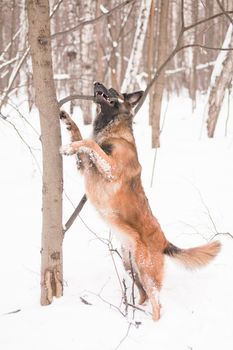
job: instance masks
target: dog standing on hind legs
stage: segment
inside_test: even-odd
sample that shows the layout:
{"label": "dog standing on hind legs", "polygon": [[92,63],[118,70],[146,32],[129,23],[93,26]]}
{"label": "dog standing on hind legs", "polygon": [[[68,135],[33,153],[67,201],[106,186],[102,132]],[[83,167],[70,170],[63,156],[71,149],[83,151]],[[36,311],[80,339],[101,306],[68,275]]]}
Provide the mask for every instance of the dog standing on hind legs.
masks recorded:
{"label": "dog standing on hind legs", "polygon": [[79,168],[84,177],[87,197],[97,210],[103,219],[119,234],[122,245],[122,254],[124,266],[127,271],[131,271],[131,265],[134,272],[134,279],[139,291],[140,297],[139,303],[142,304],[148,297],[152,306],[153,319],[157,321],[160,317],[159,291],[162,285],[164,265],[164,254],[174,258],[190,269],[207,265],[218,253],[221,246],[219,242],[215,241],[198,247],[187,249],[178,248],[167,240],[157,220],[153,215],[143,189],[141,181],[141,167],[139,163],[132,126],[133,120],[133,110],[143,95],[143,91],[121,94],[112,88],[108,90],[104,85],[97,82],[94,85],[94,92],[95,102],[101,107],[93,126],[93,134],[91,139],[83,140],[77,126],[65,112],[61,112],[60,116],[66,125],[71,134],[71,144],[61,147],[61,153],[65,155],[77,155]]}

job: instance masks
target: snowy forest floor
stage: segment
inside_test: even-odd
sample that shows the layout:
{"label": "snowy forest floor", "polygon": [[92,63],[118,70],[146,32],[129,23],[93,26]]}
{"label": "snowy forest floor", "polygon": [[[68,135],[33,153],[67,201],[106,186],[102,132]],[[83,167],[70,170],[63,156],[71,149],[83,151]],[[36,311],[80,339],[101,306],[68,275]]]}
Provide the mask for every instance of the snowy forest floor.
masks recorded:
{"label": "snowy forest floor", "polygon": [[[227,116],[227,107],[223,109],[214,139],[207,139],[203,122],[204,106],[204,97],[199,96],[198,107],[192,115],[190,99],[184,96],[170,98],[163,106],[163,128],[161,136],[161,148],[156,152],[150,148],[150,131],[145,105],[135,119],[135,133],[141,165],[143,183],[153,211],[170,241],[180,247],[189,247],[205,243],[218,233],[223,246],[220,255],[207,267],[193,272],[187,271],[167,257],[166,262],[164,283],[161,294],[162,313],[160,322],[152,322],[148,303],[137,310],[129,306],[127,317],[122,299],[123,278],[127,287],[127,299],[132,304],[132,283],[122,267],[118,254],[108,251],[111,247],[120,251],[117,241],[107,227],[101,220],[88,202],[64,239],[64,297],[53,301],[52,305],[45,307],[39,305],[40,289],[41,189],[41,176],[36,163],[28,148],[18,136],[12,126],[0,120],[0,149],[1,169],[0,173],[1,201],[0,272],[1,279],[0,308],[0,350],[37,350],[53,348],[57,350],[131,350],[211,350],[233,350],[233,239],[228,233],[233,234],[233,120],[229,120],[227,138],[225,134],[225,124]],[[73,157],[64,159],[64,223],[84,193],[83,182],[76,169]],[[40,163],[41,154],[38,136],[22,118],[17,117],[14,109],[7,111],[23,137],[31,147],[32,152]],[[34,109],[31,114],[31,123],[38,128],[38,113]],[[91,128],[82,126],[82,132],[85,138],[90,134]],[[152,185],[151,181],[154,158],[156,166]],[[64,129],[63,143],[67,143],[68,137]],[[81,125],[81,116],[76,121]]]}

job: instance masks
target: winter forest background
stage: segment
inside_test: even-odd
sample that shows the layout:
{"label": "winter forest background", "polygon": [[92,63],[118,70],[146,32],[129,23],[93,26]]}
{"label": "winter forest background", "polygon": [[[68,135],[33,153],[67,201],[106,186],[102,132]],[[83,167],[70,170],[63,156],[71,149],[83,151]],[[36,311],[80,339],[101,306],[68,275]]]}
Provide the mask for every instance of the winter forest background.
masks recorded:
{"label": "winter forest background", "polygon": [[[233,130],[232,107],[233,41],[233,0],[130,0],[124,1],[26,0],[0,0],[0,151],[1,167],[0,178],[1,200],[0,269],[1,278],[0,307],[0,347],[4,350],[57,347],[55,349],[137,349],[180,350],[233,349],[233,281],[232,276],[233,226],[232,217],[233,195]],[[162,295],[163,312],[161,320],[155,324],[151,319],[149,304],[140,309],[134,302],[134,285],[122,269],[118,243],[88,202],[77,212],[84,190],[82,180],[77,173],[74,159],[65,159],[62,166],[58,145],[69,142],[68,134],[60,127],[58,115],[60,107],[68,111],[78,123],[84,137],[89,137],[96,110],[92,102],[93,81],[99,81],[122,92],[140,89],[145,90],[144,99],[136,111],[134,129],[142,170],[143,183],[153,211],[164,229],[169,240],[181,247],[198,245],[217,236],[223,243],[222,253],[208,268],[192,273],[182,270],[168,259]],[[75,212],[75,222],[70,215]]]}

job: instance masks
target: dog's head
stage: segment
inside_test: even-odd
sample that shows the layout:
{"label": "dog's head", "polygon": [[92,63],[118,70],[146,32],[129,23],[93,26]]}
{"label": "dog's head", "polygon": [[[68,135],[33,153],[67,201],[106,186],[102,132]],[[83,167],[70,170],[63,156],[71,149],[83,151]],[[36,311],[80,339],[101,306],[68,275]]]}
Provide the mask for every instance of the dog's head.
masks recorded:
{"label": "dog's head", "polygon": [[95,101],[100,107],[100,112],[96,119],[95,124],[95,128],[96,132],[98,132],[107,126],[111,122],[115,120],[119,116],[128,120],[132,120],[133,116],[132,109],[137,105],[143,94],[143,91],[138,91],[131,93],[122,93],[124,94],[119,93],[113,88],[108,89],[102,84],[98,82],[94,82],[94,93]]}

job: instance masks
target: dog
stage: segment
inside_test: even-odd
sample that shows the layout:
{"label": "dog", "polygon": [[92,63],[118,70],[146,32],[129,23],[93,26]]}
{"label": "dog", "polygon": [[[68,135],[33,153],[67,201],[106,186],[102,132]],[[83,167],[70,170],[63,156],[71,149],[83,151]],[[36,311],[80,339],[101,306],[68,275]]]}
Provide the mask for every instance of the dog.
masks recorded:
{"label": "dog", "polygon": [[77,155],[77,161],[78,167],[84,176],[86,192],[87,197],[102,217],[120,236],[122,247],[122,258],[125,269],[130,273],[133,268],[133,278],[139,292],[139,304],[143,304],[148,298],[151,303],[153,320],[158,320],[160,316],[160,310],[159,293],[162,286],[165,254],[181,262],[185,267],[192,269],[207,265],[220,251],[221,245],[219,241],[214,241],[204,245],[188,249],[180,249],[168,241],[157,220],[153,215],[143,188],[141,180],[141,166],[139,162],[133,131],[133,110],[143,95],[143,91],[122,94],[111,88],[107,89],[102,83],[94,82],[94,99],[100,110],[94,121],[92,138],[83,140],[77,126],[66,112],[61,112],[60,116],[71,133],[72,143],[61,147],[61,155]]}

